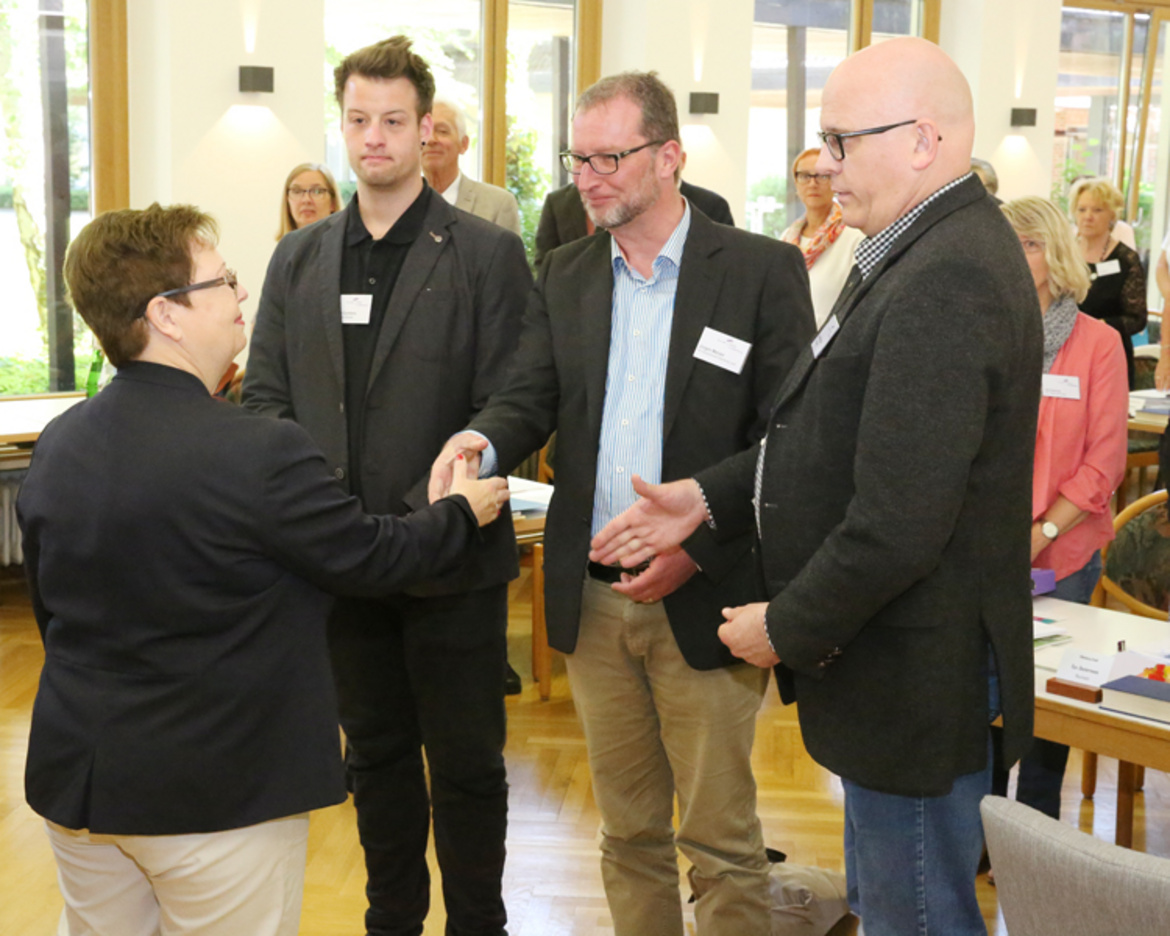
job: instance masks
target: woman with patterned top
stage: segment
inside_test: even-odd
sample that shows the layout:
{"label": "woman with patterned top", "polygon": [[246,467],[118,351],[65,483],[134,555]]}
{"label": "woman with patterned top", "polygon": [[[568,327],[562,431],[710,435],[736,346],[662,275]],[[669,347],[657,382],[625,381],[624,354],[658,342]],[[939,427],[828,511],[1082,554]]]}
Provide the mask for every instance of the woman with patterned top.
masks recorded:
{"label": "woman with patterned top", "polygon": [[805,259],[817,328],[821,327],[827,319],[852,267],[855,246],[865,237],[860,231],[845,225],[840,207],[833,198],[829,176],[817,173],[815,168],[820,149],[812,148],[801,153],[792,165],[797,194],[805,210],[805,214],[785,230],[780,239],[800,247]]}

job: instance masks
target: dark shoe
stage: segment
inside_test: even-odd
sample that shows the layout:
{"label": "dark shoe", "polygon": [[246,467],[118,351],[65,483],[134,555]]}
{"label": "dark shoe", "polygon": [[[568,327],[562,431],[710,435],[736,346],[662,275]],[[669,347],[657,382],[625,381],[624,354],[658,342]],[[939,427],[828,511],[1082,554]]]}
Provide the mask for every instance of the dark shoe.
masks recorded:
{"label": "dark shoe", "polygon": [[516,695],[521,694],[522,690],[521,677],[509,663],[506,663],[505,682],[505,695]]}

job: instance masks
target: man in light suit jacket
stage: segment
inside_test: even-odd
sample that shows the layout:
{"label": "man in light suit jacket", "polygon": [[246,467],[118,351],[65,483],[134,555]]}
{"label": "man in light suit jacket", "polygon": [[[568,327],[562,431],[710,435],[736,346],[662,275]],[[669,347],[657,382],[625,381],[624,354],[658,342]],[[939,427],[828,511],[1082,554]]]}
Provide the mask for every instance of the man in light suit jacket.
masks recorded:
{"label": "man in light suit jacket", "polygon": [[[430,100],[434,87],[428,66],[401,36],[352,53],[336,70],[337,92],[357,193],[345,211],[283,238],[272,258],[261,298],[243,390],[243,404],[265,414],[301,422],[322,448],[336,477],[372,511],[405,514],[426,504],[428,468],[448,437],[464,426],[502,383],[531,281],[522,244],[512,232],[452,208],[424,182],[418,163],[431,126]],[[331,621],[330,640],[360,834],[366,857],[370,906],[365,924],[371,936],[421,931],[430,902],[426,850],[432,812],[450,932],[504,933],[505,913],[501,895],[506,819],[504,684],[508,582],[518,571],[511,517],[505,511],[459,570],[385,602],[339,600]],[[421,747],[426,749],[431,784],[429,797]]]}
{"label": "man in light suit jacket", "polygon": [[459,167],[459,157],[467,151],[471,141],[466,130],[466,119],[457,102],[437,95],[432,106],[433,130],[422,156],[422,168],[427,181],[449,204],[510,230],[518,235],[522,234],[517,202],[512,193],[500,187],[471,179],[462,174]]}
{"label": "man in light suit jacket", "polygon": [[[547,194],[543,205],[536,235],[534,263],[539,270],[545,256],[553,249],[594,233],[594,229],[588,217],[576,184],[570,183]],[[680,180],[679,188],[683,197],[710,219],[719,223],[734,226],[734,219],[726,199],[712,191]]]}
{"label": "man in light suit jacket", "polygon": [[729,610],[721,636],[737,656],[776,669],[784,698],[798,700],[803,738],[811,755],[845,781],[846,859],[851,901],[868,935],[986,933],[973,887],[983,842],[978,801],[990,790],[989,721],[1000,709],[1004,719],[1004,764],[1011,765],[1030,745],[1033,707],[1030,582],[1031,469],[1040,388],[1042,336],[1035,289],[1016,236],[969,167],[974,128],[970,91],[959,69],[938,47],[919,39],[899,39],[864,50],[837,67],[824,89],[822,147],[816,171],[829,174],[848,223],[867,234],[856,250],[856,266],[825,326],[781,389],[761,451],[697,473],[694,480],[646,491],[648,498],[596,540],[595,560],[635,562],[644,550],[662,550],[709,517],[720,537],[759,526],[769,601]]}
{"label": "man in light suit jacket", "polygon": [[[734,661],[716,637],[720,608],[762,595],[750,531],[721,545],[704,529],[679,550],[659,556],[637,577],[586,562],[590,536],[632,501],[631,473],[676,479],[749,447],[759,435],[777,386],[813,332],[805,265],[796,249],[712,222],[681,197],[676,183],[681,153],[674,97],[654,74],[628,73],[603,80],[581,95],[573,123],[573,151],[565,157],[600,235],[553,250],[531,295],[519,350],[506,385],[435,462],[432,497],[443,485],[449,458],[489,443],[484,467],[507,471],[558,431],[558,473],[546,526],[546,611],[550,643],[566,656],[574,701],[585,728],[595,795],[603,820],[602,869],[616,935],[681,936],[682,924],[675,841],[691,861],[699,933],[709,936],[769,932],[768,881],[750,761],[755,719],[767,674]],[[674,793],[681,804],[677,836],[671,826]]]}

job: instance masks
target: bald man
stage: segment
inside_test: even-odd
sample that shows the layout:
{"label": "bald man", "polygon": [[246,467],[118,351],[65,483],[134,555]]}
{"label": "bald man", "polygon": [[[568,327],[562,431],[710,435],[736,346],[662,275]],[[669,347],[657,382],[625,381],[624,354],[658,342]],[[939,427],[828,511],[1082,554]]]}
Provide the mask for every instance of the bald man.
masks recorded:
{"label": "bald man", "polygon": [[973,888],[982,842],[978,800],[990,790],[989,719],[1003,710],[1005,763],[1013,763],[1029,744],[1033,704],[1029,564],[1031,466],[1041,375],[1041,317],[1020,243],[969,167],[974,129],[970,92],[958,68],[934,44],[901,38],[868,48],[841,63],[825,86],[821,115],[823,144],[815,171],[829,175],[847,224],[863,230],[854,269],[827,322],[790,373],[778,395],[765,441],[753,451],[670,485],[639,487],[646,496],[595,539],[592,561],[636,563],[707,519],[719,538],[758,524],[769,602],[728,609],[719,635],[735,655],[759,666],[775,666],[784,700],[797,700],[804,741],[815,760],[844,778],[849,897],[869,936],[986,934]]}

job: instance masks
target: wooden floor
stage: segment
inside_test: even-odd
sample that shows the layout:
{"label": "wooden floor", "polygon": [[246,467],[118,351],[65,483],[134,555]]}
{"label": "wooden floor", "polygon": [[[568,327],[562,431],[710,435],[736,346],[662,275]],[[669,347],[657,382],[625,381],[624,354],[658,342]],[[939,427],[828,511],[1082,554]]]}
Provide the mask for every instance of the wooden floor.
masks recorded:
{"label": "wooden floor", "polygon": [[[508,699],[509,733],[507,756],[511,793],[505,892],[512,936],[596,936],[612,933],[597,863],[598,816],[592,797],[584,745],[561,662],[557,660],[551,701],[541,703],[529,678],[530,586],[526,570],[514,585],[509,645],[513,663],[524,677],[524,694]],[[52,857],[40,821],[23,802],[22,775],[30,712],[42,657],[40,642],[20,580],[0,569],[0,936],[50,936],[61,908]],[[842,796],[839,781],[812,762],[803,750],[793,710],[782,707],[771,687],[759,719],[755,759],[766,842],[801,863],[842,869]],[[350,804],[315,813],[312,818],[301,936],[352,936],[362,932],[364,874]],[[1116,764],[1103,759],[1096,804],[1082,801],[1079,792],[1080,759],[1074,751],[1064,788],[1064,819],[1105,840],[1112,841]],[[1150,772],[1135,809],[1135,845],[1153,853],[1170,857],[1170,777]],[[997,916],[995,892],[981,876],[978,891],[991,934],[1006,933]],[[441,936],[444,919],[436,878],[426,936]]]}

